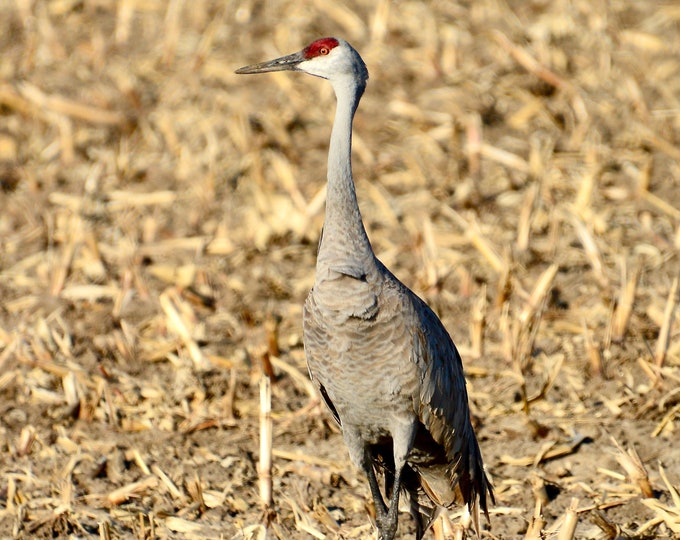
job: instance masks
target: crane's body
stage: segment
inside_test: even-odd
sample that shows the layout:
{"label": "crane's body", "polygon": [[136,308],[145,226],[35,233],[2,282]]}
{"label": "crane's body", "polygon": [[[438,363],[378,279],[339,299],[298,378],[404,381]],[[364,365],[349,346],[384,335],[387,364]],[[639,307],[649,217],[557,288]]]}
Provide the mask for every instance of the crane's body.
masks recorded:
{"label": "crane's body", "polygon": [[[303,71],[329,80],[334,87],[337,103],[328,156],[326,216],[318,253],[315,282],[304,305],[304,343],[310,375],[331,413],[340,425],[352,462],[366,472],[376,509],[376,518],[380,540],[391,540],[397,531],[399,494],[402,489],[410,494],[412,512],[416,518],[419,539],[424,532],[421,503],[436,507],[461,502],[470,505],[475,517],[478,502],[486,513],[486,496],[494,497],[483,468],[480,450],[472,427],[461,359],[447,331],[432,310],[377,260],[365,231],[357,201],[351,166],[351,138],[353,117],[369,76],[360,55],[344,40],[324,37],[295,54],[240,69],[236,73],[256,73],[285,70]],[[385,504],[376,479],[376,469],[385,473],[385,490],[390,505]]]}

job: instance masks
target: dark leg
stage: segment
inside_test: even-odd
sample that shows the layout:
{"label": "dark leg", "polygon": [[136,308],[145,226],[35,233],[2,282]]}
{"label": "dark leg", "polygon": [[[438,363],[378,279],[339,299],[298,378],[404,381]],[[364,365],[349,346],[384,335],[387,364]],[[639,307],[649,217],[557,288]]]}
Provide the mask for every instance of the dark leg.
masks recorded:
{"label": "dark leg", "polygon": [[389,507],[386,515],[381,519],[379,516],[377,522],[379,533],[379,540],[392,540],[397,532],[398,522],[399,502],[402,474],[409,454],[412,448],[418,424],[416,419],[395,418],[394,424],[390,428],[393,444],[393,453],[394,475],[392,482]]}
{"label": "dark leg", "polygon": [[389,508],[386,515],[384,515],[381,519],[379,515],[377,520],[379,532],[379,540],[393,540],[397,530],[398,523],[399,500],[401,485],[401,475],[403,470],[403,466],[396,471],[392,488],[392,491]]}
{"label": "dark leg", "polygon": [[385,505],[378,483],[370,457],[366,457],[364,464],[364,469],[367,475],[369,485],[374,502],[376,514],[376,518],[377,523],[381,523],[386,518],[388,511]]}

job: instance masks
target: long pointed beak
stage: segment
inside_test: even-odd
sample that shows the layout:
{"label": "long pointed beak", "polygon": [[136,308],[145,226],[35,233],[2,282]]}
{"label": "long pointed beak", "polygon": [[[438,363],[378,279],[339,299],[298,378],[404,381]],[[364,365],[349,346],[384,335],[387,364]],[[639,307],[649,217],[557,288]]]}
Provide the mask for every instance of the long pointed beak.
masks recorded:
{"label": "long pointed beak", "polygon": [[236,70],[235,73],[240,74],[252,74],[279,71],[296,71],[298,65],[306,59],[301,51],[269,61],[242,67]]}

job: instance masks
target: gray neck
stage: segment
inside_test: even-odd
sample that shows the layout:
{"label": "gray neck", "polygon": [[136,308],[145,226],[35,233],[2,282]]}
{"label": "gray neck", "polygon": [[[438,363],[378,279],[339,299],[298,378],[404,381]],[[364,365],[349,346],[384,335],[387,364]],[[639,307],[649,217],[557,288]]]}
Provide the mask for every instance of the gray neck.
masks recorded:
{"label": "gray neck", "polygon": [[353,118],[366,84],[349,79],[333,81],[337,102],[336,112],[330,142],[328,160],[326,212],[325,222],[317,260],[317,274],[322,274],[321,270],[331,267],[351,267],[361,271],[367,275],[375,266],[375,258],[363,224],[357,200],[351,165],[351,142]]}

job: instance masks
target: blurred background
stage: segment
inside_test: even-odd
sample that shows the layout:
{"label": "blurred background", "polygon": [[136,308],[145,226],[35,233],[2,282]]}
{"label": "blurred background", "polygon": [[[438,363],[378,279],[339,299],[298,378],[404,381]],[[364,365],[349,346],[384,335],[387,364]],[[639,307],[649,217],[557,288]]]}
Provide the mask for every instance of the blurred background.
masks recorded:
{"label": "blurred background", "polygon": [[[680,417],[680,328],[677,309],[680,236],[680,7],[674,2],[528,0],[327,2],[172,0],[2,0],[0,9],[0,538],[371,538],[366,480],[350,466],[341,436],[308,384],[301,333],[301,306],[313,281],[316,247],[323,221],[326,154],[335,101],[327,82],[293,72],[237,77],[235,68],[297,51],[316,38],[333,35],[348,39],[369,65],[370,82],[355,120],[353,161],[360,206],[374,249],[384,263],[438,312],[463,355],[476,430],[498,499],[485,538],[641,538],[680,535],[680,454],[676,450]],[[263,511],[257,489],[259,382],[264,373],[272,377],[274,505]],[[414,524],[403,514],[399,537],[412,537]]]}

